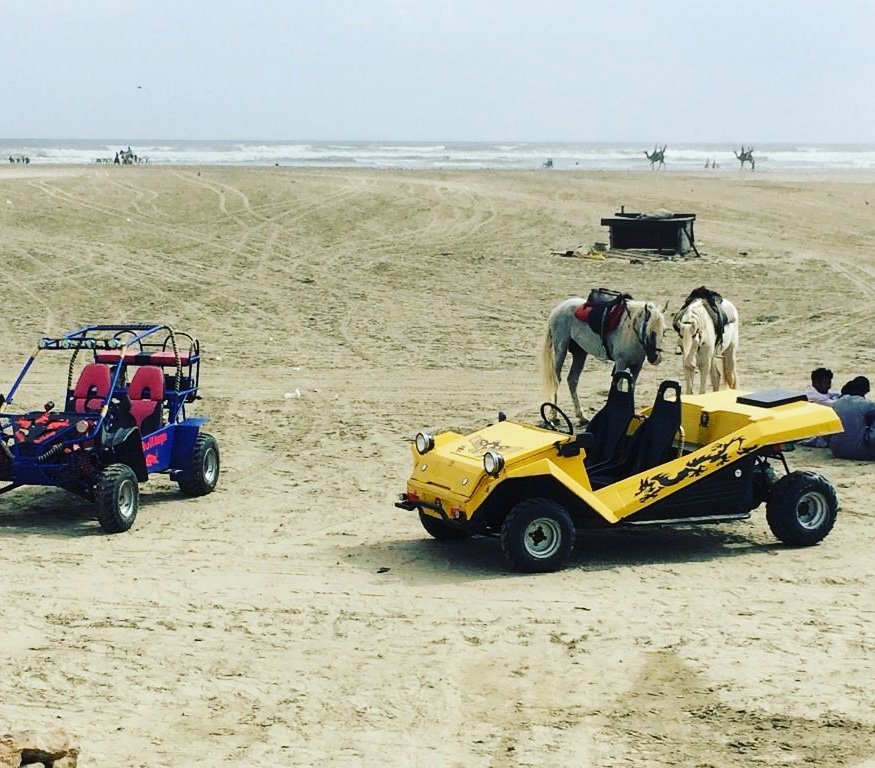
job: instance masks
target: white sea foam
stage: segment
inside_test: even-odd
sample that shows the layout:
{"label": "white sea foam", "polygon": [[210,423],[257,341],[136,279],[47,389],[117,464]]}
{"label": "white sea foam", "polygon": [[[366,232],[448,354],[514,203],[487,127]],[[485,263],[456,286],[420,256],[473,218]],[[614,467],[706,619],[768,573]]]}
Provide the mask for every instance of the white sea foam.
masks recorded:
{"label": "white sea foam", "polygon": [[[26,156],[34,164],[92,164],[99,160],[112,160],[117,152],[131,146],[132,151],[154,165],[271,165],[310,167],[347,167],[407,169],[540,169],[549,157],[555,170],[592,170],[631,171],[649,169],[649,163],[644,154],[654,145],[609,143],[439,142],[283,141],[192,141],[50,140],[0,139],[0,158]],[[799,172],[875,170],[875,145],[824,145],[755,144],[756,171]],[[720,171],[738,170],[739,164],[733,153],[739,147],[723,144],[688,144],[668,145],[665,158],[667,172],[703,169],[716,161]]]}

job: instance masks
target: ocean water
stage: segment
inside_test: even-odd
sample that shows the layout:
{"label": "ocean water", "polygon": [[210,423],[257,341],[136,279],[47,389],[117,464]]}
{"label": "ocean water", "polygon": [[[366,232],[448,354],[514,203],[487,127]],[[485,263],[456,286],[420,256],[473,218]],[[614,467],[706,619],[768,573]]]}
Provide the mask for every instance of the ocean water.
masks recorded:
{"label": "ocean water", "polygon": [[[318,167],[354,167],[376,169],[542,169],[546,161],[551,158],[553,171],[586,170],[631,171],[649,169],[650,165],[643,151],[652,151],[652,146],[628,143],[420,142],[219,141],[164,140],[160,141],[90,140],[0,139],[0,160],[26,156],[33,164],[63,164],[86,165],[113,159],[116,151],[130,147],[136,155],[154,165],[220,165]],[[758,172],[814,172],[875,170],[875,144],[755,144],[754,154]],[[688,171],[702,169],[716,161],[714,172],[739,170],[739,163],[732,153],[740,147],[726,144],[669,144],[665,153],[666,171]]]}

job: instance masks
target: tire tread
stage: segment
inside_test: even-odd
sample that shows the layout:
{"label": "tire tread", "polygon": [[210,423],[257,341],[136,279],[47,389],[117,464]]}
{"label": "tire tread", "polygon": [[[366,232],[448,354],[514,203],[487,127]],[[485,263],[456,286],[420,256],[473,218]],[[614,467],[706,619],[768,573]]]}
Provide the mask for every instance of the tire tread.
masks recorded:
{"label": "tire tread", "polygon": [[[98,480],[95,496],[97,508],[97,519],[102,529],[108,533],[119,533],[127,531],[132,526],[137,514],[139,503],[139,485],[133,470],[125,464],[111,464],[103,469]],[[121,517],[118,508],[118,485],[125,479],[132,480],[135,491],[135,505],[134,514],[129,518]]]}
{"label": "tire tread", "polygon": [[[186,495],[194,497],[206,495],[213,491],[217,483],[220,470],[220,456],[217,442],[212,435],[202,432],[197,437],[189,459],[188,465],[176,478],[180,490]],[[205,457],[210,450],[215,450],[217,466],[215,482],[209,483],[203,474],[203,466]]]}
{"label": "tire tread", "polygon": [[[562,505],[550,498],[529,498],[519,502],[510,511],[502,524],[500,536],[501,549],[506,559],[514,570],[531,573],[556,571],[561,567],[574,550],[575,528],[571,517]],[[558,550],[551,557],[543,559],[532,558],[526,551],[521,541],[521,533],[534,518],[552,515],[560,525],[564,534]]]}
{"label": "tire tread", "polygon": [[[809,471],[797,471],[790,473],[779,479],[772,488],[767,504],[766,513],[767,522],[771,531],[780,541],[793,546],[809,546],[819,543],[828,535],[834,526],[837,517],[838,503],[835,490],[831,483],[823,476]],[[827,519],[815,530],[803,528],[798,522],[795,510],[797,501],[802,494],[813,490],[819,492],[823,495],[828,507]]]}

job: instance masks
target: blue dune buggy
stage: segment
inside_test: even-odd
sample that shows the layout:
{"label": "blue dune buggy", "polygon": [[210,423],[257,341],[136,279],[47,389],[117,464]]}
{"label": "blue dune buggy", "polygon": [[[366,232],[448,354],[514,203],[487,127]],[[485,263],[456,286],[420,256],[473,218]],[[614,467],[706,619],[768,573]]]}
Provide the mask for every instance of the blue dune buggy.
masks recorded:
{"label": "blue dune buggy", "polygon": [[[5,481],[0,494],[25,485],[58,486],[96,503],[98,524],[108,533],[126,532],[134,522],[139,508],[139,484],[155,473],[169,474],[185,495],[198,496],[210,493],[217,484],[220,467],[219,447],[214,437],[200,429],[209,419],[187,416],[186,406],[198,399],[201,356],[199,340],[161,324],[119,324],[115,325],[89,325],[59,337],[43,337],[5,396],[0,393],[0,481]],[[39,385],[44,377],[37,376],[34,362],[48,353],[70,355],[62,409],[49,399],[40,410],[13,411],[16,396],[24,391],[25,379]],[[85,364],[74,383],[74,373],[84,360]]]}

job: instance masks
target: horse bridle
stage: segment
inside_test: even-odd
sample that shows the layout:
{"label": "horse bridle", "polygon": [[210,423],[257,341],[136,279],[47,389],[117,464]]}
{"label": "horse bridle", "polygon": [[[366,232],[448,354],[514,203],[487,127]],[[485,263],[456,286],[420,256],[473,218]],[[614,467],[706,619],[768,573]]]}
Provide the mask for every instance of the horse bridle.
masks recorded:
{"label": "horse bridle", "polygon": [[[652,343],[647,336],[655,336],[655,334],[648,334],[648,327],[652,314],[649,303],[645,303],[644,314],[640,329],[636,332],[636,338],[644,351],[649,363],[664,351],[662,349],[655,340]],[[631,321],[631,314],[628,309],[628,304],[626,309]]]}

